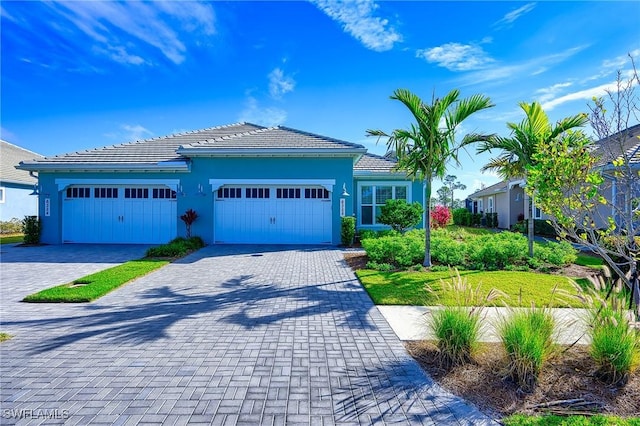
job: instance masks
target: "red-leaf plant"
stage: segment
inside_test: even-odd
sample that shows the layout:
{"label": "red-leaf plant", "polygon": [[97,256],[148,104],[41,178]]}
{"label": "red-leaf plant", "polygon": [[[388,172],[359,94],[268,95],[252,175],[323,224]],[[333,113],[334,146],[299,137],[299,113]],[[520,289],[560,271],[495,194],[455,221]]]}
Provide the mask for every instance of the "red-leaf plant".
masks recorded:
{"label": "red-leaf plant", "polygon": [[180,219],[185,223],[186,227],[186,237],[189,238],[191,237],[191,227],[193,223],[198,218],[198,214],[192,209],[188,209],[184,214],[180,216]]}

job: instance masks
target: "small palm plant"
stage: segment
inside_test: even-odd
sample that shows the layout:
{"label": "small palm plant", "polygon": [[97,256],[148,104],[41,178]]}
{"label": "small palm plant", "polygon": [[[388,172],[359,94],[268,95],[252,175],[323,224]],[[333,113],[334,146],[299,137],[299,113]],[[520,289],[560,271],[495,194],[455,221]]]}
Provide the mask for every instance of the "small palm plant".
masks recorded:
{"label": "small palm plant", "polygon": [[[492,288],[487,295],[483,295],[479,286],[475,288],[468,284],[467,280],[461,277],[456,268],[455,273],[450,282],[441,280],[444,291],[455,293],[456,301],[455,306],[448,306],[435,310],[429,319],[428,324],[436,339],[436,344],[440,353],[440,362],[445,369],[471,362],[478,348],[479,335],[481,327],[483,307],[499,297],[500,292]],[[431,288],[427,286],[427,291],[436,294]]]}
{"label": "small palm plant", "polygon": [[180,216],[180,219],[185,223],[186,229],[186,237],[189,238],[191,237],[191,227],[192,225],[198,217],[198,214],[192,209],[188,209],[184,214]]}

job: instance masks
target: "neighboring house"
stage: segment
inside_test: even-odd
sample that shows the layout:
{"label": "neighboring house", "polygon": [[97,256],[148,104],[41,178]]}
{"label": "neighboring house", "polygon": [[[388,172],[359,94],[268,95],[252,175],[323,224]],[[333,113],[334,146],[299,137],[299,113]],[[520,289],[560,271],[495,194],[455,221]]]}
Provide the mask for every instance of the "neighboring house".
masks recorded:
{"label": "neighboring house", "polygon": [[[625,190],[610,171],[612,161],[624,154],[632,168],[640,169],[640,124],[631,127],[622,132],[595,143],[595,154],[602,158],[598,166],[602,168],[606,180],[601,187],[601,194],[608,200],[608,204],[600,207],[598,216],[594,218],[598,226],[605,228],[608,224],[608,217],[615,217],[615,210],[610,201],[614,200],[620,205],[625,203]],[[528,218],[528,205],[525,203],[523,189],[526,183],[524,179],[519,180],[503,181],[473,193],[469,197],[473,202],[472,212],[479,213],[498,212],[498,227],[508,229],[517,222],[518,214]],[[541,212],[534,204],[534,219],[548,219],[548,216]],[[632,188],[631,193],[639,197],[640,188]]]}
{"label": "neighboring house", "polygon": [[208,243],[331,244],[340,244],[341,216],[357,215],[358,228],[380,228],[375,218],[385,200],[395,198],[423,202],[423,182],[411,182],[403,174],[392,171],[395,162],[391,159],[368,154],[364,146],[281,126],[268,128],[248,123],[239,123],[24,162],[20,163],[19,169],[37,172],[39,181],[41,218],[43,226],[42,241],[46,243],[163,243],[186,233],[179,216],[189,209],[194,209],[199,216],[193,225],[192,234],[200,236]]}
{"label": "neighboring house", "polygon": [[[504,229],[509,229],[517,222],[520,215],[528,216],[525,211],[526,206],[524,201],[523,180],[511,180],[509,181],[503,181],[487,187],[473,193],[468,198],[472,200],[472,212],[485,214],[488,213],[497,213],[498,227]],[[536,213],[540,214],[539,209]]]}
{"label": "neighboring house", "polygon": [[8,221],[14,218],[22,219],[26,216],[31,215],[37,215],[38,211],[38,197],[30,194],[32,194],[37,183],[37,179],[31,176],[29,172],[24,170],[17,170],[15,167],[22,161],[42,158],[40,155],[2,140],[0,140],[0,221]]}

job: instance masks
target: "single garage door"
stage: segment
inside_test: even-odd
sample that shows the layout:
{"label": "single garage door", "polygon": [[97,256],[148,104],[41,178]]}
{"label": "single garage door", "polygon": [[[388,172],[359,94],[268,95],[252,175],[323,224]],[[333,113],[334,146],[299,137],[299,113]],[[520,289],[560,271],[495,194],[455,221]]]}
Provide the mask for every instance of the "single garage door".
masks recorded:
{"label": "single garage door", "polygon": [[168,242],[177,235],[177,210],[176,193],[169,188],[157,186],[70,186],[64,191],[63,204],[63,242],[68,243],[108,243],[159,244]]}
{"label": "single garage door", "polygon": [[330,244],[332,240],[332,231],[331,192],[320,186],[253,186],[222,186],[215,193],[214,210],[215,231],[214,239],[216,243],[253,243],[276,244]]}

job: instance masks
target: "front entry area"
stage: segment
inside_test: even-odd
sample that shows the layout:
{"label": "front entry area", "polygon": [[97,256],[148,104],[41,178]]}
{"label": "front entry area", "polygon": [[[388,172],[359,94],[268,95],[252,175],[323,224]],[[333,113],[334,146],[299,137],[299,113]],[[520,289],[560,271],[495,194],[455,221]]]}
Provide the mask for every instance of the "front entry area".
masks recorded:
{"label": "front entry area", "polygon": [[222,185],[214,193],[214,243],[277,244],[330,244],[332,240],[332,193],[322,186],[310,185]]}
{"label": "front entry area", "polygon": [[63,192],[63,243],[120,243],[143,244],[164,244],[177,236],[177,211],[176,192],[164,186],[88,185],[74,185],[66,188]]}

